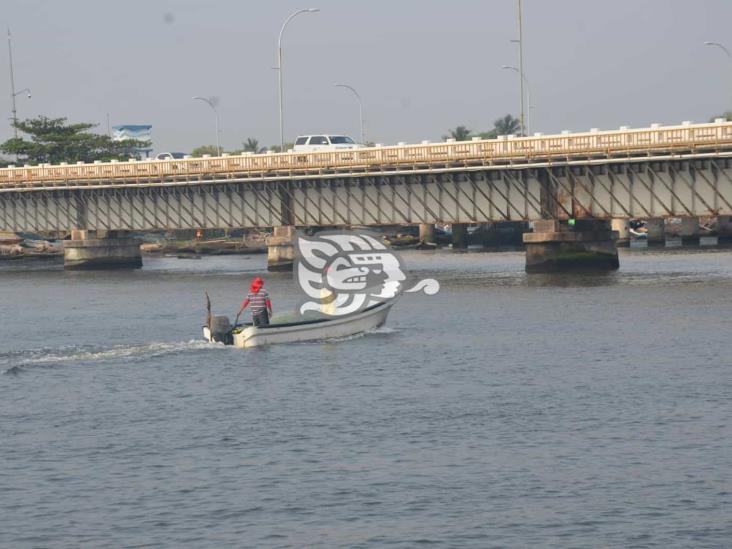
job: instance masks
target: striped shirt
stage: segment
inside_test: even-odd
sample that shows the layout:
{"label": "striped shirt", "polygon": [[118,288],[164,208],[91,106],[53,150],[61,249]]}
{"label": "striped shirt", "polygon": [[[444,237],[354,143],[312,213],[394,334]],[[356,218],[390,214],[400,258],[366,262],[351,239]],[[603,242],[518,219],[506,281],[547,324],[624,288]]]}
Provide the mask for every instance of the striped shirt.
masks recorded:
{"label": "striped shirt", "polygon": [[253,315],[260,313],[266,309],[266,301],[269,300],[269,295],[266,289],[262,288],[257,292],[249,292],[247,296],[247,300],[249,300],[250,309]]}

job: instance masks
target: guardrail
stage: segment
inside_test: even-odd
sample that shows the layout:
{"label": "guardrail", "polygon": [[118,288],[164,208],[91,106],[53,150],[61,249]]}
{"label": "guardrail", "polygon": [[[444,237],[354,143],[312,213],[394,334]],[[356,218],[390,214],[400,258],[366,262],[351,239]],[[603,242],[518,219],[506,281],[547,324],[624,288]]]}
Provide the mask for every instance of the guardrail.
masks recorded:
{"label": "guardrail", "polygon": [[297,152],[236,155],[159,161],[155,160],[27,166],[0,169],[0,190],[30,190],[38,188],[98,185],[120,186],[154,182],[185,181],[192,182],[223,178],[294,177],[308,174],[378,172],[410,167],[437,167],[447,165],[493,165],[546,161],[550,162],[586,158],[650,155],[672,153],[732,150],[732,123],[719,119],[712,123],[700,124],[685,123],[675,126],[653,126],[649,128],[586,132],[527,137],[502,136],[496,139],[390,146],[379,146],[358,149],[301,153]]}

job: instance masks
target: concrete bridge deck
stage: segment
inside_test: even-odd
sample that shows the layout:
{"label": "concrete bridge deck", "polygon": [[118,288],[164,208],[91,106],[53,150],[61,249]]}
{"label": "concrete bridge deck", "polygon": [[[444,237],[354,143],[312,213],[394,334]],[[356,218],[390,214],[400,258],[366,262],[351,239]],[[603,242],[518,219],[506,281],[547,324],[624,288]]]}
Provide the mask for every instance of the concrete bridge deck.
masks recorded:
{"label": "concrete bridge deck", "polygon": [[732,123],[719,119],[713,123],[626,129],[525,137],[504,136],[491,140],[474,139],[466,142],[423,143],[416,145],[378,146],[352,150],[297,153],[224,155],[220,157],[211,157],[158,161],[154,160],[121,162],[27,166],[0,169],[0,193],[85,188],[110,188],[173,185],[192,185],[209,182],[309,180],[384,174],[406,174],[527,167],[567,166],[576,163],[594,162],[600,164],[625,160],[661,157],[716,155],[732,151]]}

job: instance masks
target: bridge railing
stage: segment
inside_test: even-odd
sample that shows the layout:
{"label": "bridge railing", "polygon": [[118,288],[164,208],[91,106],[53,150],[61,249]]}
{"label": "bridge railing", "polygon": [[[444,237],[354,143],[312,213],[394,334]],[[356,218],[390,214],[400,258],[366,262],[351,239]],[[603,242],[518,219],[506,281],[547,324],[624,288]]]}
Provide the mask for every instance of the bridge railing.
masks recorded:
{"label": "bridge railing", "polygon": [[654,155],[667,153],[732,150],[732,122],[718,120],[712,123],[616,130],[526,137],[503,136],[496,139],[374,147],[335,151],[271,153],[165,160],[25,166],[0,169],[0,190],[18,190],[53,187],[142,184],[233,178],[290,177],[309,174],[374,172],[417,167],[436,167],[458,165],[490,165],[546,161],[550,162],[587,157],[613,157],[645,154]]}

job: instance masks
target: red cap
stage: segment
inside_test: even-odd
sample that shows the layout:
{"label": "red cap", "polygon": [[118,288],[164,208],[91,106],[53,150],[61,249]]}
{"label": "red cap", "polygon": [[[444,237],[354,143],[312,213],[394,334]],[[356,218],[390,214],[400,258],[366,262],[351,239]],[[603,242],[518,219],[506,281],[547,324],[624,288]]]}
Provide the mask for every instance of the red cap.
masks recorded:
{"label": "red cap", "polygon": [[263,279],[262,278],[257,276],[252,281],[250,285],[250,291],[252,292],[256,292],[260,289],[261,289],[264,283]]}

